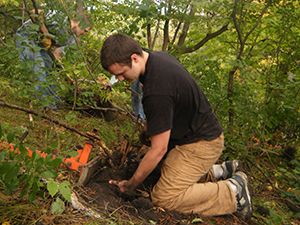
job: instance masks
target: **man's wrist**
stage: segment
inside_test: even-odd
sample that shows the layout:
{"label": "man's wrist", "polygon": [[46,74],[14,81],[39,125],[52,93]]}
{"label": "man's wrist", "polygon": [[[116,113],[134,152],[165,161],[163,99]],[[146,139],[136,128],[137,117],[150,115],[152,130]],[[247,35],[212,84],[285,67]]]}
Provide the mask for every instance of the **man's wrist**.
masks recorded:
{"label": "man's wrist", "polygon": [[127,185],[126,185],[129,190],[132,190],[136,188],[139,184],[139,183],[136,179],[135,180],[133,176],[129,181],[128,179]]}

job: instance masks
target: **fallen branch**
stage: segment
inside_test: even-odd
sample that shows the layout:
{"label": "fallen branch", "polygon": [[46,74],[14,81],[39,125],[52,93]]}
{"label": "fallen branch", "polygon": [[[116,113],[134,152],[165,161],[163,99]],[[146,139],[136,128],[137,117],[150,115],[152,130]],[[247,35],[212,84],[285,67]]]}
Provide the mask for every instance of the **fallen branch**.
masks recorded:
{"label": "fallen branch", "polygon": [[0,101],[0,106],[4,106],[10,108],[15,109],[26,112],[30,114],[32,114],[41,117],[41,118],[49,120],[54,123],[61,126],[78,134],[84,137],[88,138],[90,137],[86,134],[82,132],[71,126],[70,125],[60,121],[53,118],[44,114],[45,113],[40,113],[34,110],[29,109],[7,103],[4,101]]}
{"label": "fallen branch", "polygon": [[70,108],[66,107],[64,108],[76,111],[93,110],[105,111],[120,112],[124,114],[129,116],[131,119],[136,120],[138,119],[127,110],[125,110],[113,104],[112,103],[112,108],[107,108],[99,107],[89,106],[91,105],[83,107]]}
{"label": "fallen branch", "polygon": [[96,212],[96,211],[89,207],[84,206],[79,200],[76,193],[73,191],[72,190],[71,197],[71,201],[73,208],[78,210],[85,214],[85,215],[92,216],[98,219],[103,219],[103,216]]}
{"label": "fallen branch", "polygon": [[98,107],[90,106],[86,106],[84,107],[77,107],[73,109],[70,107],[64,107],[67,109],[71,109],[75,111],[93,110],[106,111],[111,111],[116,112],[120,111],[126,113],[126,111],[119,108],[108,108]]}
{"label": "fallen branch", "polygon": [[[110,160],[112,158],[111,154],[109,150],[101,140],[98,140],[95,142],[95,138],[92,136],[82,132],[66,123],[62,122],[44,114],[33,110],[14,105],[7,103],[3,100],[0,101],[0,106],[2,106],[23,111],[27,113],[35,115],[41,117],[41,118],[49,120],[54,123],[61,126],[82,136],[88,139],[93,141],[98,144],[104,151]],[[111,165],[112,166],[113,166],[112,162]]]}

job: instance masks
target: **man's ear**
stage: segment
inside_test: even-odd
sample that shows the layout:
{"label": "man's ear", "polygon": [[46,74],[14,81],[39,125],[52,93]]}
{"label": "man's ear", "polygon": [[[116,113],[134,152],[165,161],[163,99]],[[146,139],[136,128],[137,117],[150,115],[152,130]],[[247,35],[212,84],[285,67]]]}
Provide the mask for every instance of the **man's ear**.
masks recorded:
{"label": "man's ear", "polygon": [[136,64],[139,60],[138,55],[136,54],[132,54],[131,57],[131,58]]}

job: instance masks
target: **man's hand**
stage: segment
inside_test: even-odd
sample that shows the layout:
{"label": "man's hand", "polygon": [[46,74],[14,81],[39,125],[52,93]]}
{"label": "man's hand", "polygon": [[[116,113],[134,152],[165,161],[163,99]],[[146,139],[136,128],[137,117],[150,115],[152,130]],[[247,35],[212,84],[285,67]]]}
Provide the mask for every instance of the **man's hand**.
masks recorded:
{"label": "man's hand", "polygon": [[51,46],[51,37],[49,36],[43,36],[41,42],[41,43],[45,48],[47,50],[48,52],[48,50]]}
{"label": "man's hand", "polygon": [[119,181],[111,180],[110,179],[109,183],[115,185],[119,187],[120,191],[124,192],[126,191],[130,191],[134,189],[135,188],[131,186],[133,185],[130,185],[128,180]]}

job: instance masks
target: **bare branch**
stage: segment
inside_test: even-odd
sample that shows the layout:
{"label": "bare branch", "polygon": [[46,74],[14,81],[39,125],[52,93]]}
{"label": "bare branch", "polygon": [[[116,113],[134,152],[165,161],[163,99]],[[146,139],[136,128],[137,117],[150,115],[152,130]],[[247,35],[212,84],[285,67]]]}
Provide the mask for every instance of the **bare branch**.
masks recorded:
{"label": "bare branch", "polygon": [[160,24],[160,18],[157,23],[157,25],[154,37],[153,36],[153,41],[151,47],[153,47],[149,49],[152,49],[154,47],[156,39],[158,35],[159,28]]}
{"label": "bare branch", "polygon": [[151,37],[151,25],[149,22],[147,25],[147,36],[148,48],[151,49],[152,49],[151,42],[152,42]]}
{"label": "bare branch", "polygon": [[[32,0],[33,5],[35,10],[35,14],[38,14],[38,7],[35,0]],[[24,1],[25,1],[26,0],[24,0]]]}
{"label": "bare branch", "polygon": [[201,47],[207,42],[211,39],[215,38],[217,36],[221,35],[223,33],[228,30],[228,24],[224,26],[217,31],[213,33],[207,34],[205,38],[204,38],[198,43],[194,46],[190,48],[187,48],[183,50],[182,54],[189,53],[193,52],[197,50]]}
{"label": "bare branch", "polygon": [[[179,47],[183,45],[185,41],[189,28],[190,24],[191,24],[191,20],[189,19],[184,25],[182,31],[182,32],[179,38],[177,46],[178,45]],[[195,6],[191,5],[190,13],[189,14],[189,18],[193,16],[194,14],[193,7]]]}
{"label": "bare branch", "polygon": [[167,50],[167,46],[169,42],[169,21],[168,18],[165,22],[164,29],[164,35],[163,42],[162,51],[166,51]]}
{"label": "bare branch", "polygon": [[269,0],[268,3],[264,8],[261,13],[261,14],[256,23],[252,28],[246,35],[244,39],[244,44],[249,36],[258,25],[260,22],[268,7],[271,5],[272,1],[273,0]]}
{"label": "bare branch", "polygon": [[28,8],[26,0],[23,0],[23,3],[25,10],[28,14],[29,16],[30,14],[30,12]]}
{"label": "bare branch", "polygon": [[43,113],[40,113],[36,111],[25,108],[15,105],[10,104],[5,102],[6,101],[0,101],[0,106],[4,106],[10,108],[20,110],[24,112],[38,116],[44,119],[46,119],[69,130],[70,130],[84,137],[88,138],[90,137],[86,134],[82,132],[81,132],[75,128],[71,126],[70,125],[55,119]]}
{"label": "bare branch", "polygon": [[231,16],[232,16],[235,28],[237,32],[239,41],[240,41],[240,46],[238,54],[237,59],[240,59],[242,55],[244,50],[245,44],[247,40],[250,35],[258,25],[260,23],[261,19],[265,13],[268,7],[271,5],[272,1],[273,0],[269,0],[267,5],[265,6],[260,15],[256,23],[245,36],[243,40],[241,29],[240,31],[240,28],[237,22],[236,15],[238,0],[235,0],[233,11]]}
{"label": "bare branch", "polygon": [[[175,41],[177,36],[182,23],[180,21],[177,26],[171,43],[173,45]],[[171,46],[167,49],[170,50]]]}

